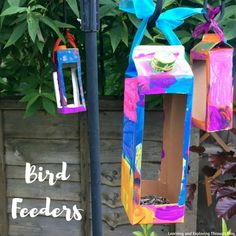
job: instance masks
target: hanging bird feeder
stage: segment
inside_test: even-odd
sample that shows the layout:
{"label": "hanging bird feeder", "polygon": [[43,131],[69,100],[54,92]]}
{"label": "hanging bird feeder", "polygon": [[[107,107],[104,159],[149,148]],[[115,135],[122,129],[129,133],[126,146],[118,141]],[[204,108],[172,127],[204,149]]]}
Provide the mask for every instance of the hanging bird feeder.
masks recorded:
{"label": "hanging bird feeder", "polygon": [[[193,108],[193,124],[197,127],[207,132],[213,132],[231,129],[233,126],[233,57],[234,51],[232,47],[225,41],[224,34],[215,19],[221,10],[220,18],[222,19],[224,10],[224,1],[222,1],[221,7],[214,8],[210,6],[209,10],[207,12],[206,19],[209,20],[195,28],[193,35],[195,38],[199,36],[203,33],[204,35],[201,41],[192,49],[190,54],[195,78],[194,85]],[[212,29],[216,32],[214,33],[205,33]]]}
{"label": "hanging bird feeder", "polygon": [[[163,1],[159,0],[154,13],[148,20],[144,19],[140,25],[134,39],[130,55],[129,67],[126,72],[124,98],[123,146],[121,172],[121,200],[131,224],[151,224],[184,223],[188,168],[192,105],[193,83],[193,73],[190,66],[185,58],[185,51],[184,47],[174,40],[170,42],[173,46],[151,46],[145,45],[139,46],[147,27],[156,25],[157,19],[160,14]],[[161,157],[161,165],[158,178],[154,179],[144,179],[142,175],[143,145],[145,110],[145,99],[150,95],[162,95],[164,99],[163,109],[164,113],[163,126],[163,147]],[[177,35],[170,31],[171,38],[177,39]]]}
{"label": "hanging bird feeder", "polygon": [[[53,74],[54,86],[58,113],[63,114],[68,114],[82,112],[86,111],[86,107],[83,89],[82,83],[81,72],[81,65],[79,51],[74,41],[74,37],[67,29],[66,34],[67,38],[72,48],[67,48],[66,45],[60,45],[61,39],[59,38],[56,43],[54,47],[53,54],[53,60],[55,67]],[[70,77],[67,82],[65,79],[65,72],[68,72],[69,70]],[[71,88],[73,89],[67,89],[67,87]]]}

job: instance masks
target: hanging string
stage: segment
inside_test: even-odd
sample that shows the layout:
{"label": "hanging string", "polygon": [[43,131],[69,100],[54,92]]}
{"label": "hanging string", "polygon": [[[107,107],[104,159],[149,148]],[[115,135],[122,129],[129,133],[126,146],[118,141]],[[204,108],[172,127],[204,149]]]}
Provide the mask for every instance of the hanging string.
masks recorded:
{"label": "hanging string", "polygon": [[66,4],[66,0],[63,0],[63,13],[64,23],[67,23],[67,13]]}

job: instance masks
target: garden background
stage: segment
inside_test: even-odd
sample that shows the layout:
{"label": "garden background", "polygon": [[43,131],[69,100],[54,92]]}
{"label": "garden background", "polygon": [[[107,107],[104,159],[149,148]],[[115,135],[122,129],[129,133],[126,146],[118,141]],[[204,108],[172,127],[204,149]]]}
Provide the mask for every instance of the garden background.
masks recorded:
{"label": "garden background", "polygon": [[[43,193],[50,195],[55,201],[55,205],[59,205],[65,202],[77,202],[89,212],[88,194],[89,190],[85,185],[87,165],[86,122],[86,115],[75,115],[64,117],[57,115],[52,76],[52,50],[57,38],[60,37],[64,40],[62,32],[64,28],[69,28],[76,38],[82,61],[82,75],[86,97],[86,76],[84,34],[80,29],[80,11],[76,0],[67,0],[67,23],[64,19],[63,8],[63,1],[25,0],[2,0],[0,4],[0,120],[0,153],[6,165],[6,170],[0,174],[5,174],[7,189],[7,205],[13,197],[21,196],[27,198],[26,205],[31,206],[36,204],[42,206]],[[103,219],[105,231],[104,236],[124,235],[138,229],[129,225],[125,214],[119,200],[119,180],[121,145],[123,80],[131,44],[140,21],[134,16],[118,10],[119,1],[111,0],[100,0],[100,15],[101,23],[98,38],[99,92],[101,99],[101,141],[103,200]],[[63,218],[56,221],[42,217],[33,220],[11,221],[10,216],[10,208],[8,204],[7,209],[9,216],[9,235],[39,236],[44,235],[89,235],[90,215],[86,216],[81,224],[74,222],[68,224]],[[57,170],[61,161],[68,161],[69,169],[73,174],[71,182],[67,184],[60,183],[56,191],[51,191],[44,185],[36,185],[31,189],[26,189],[23,183],[23,167],[26,161],[31,161]],[[155,169],[160,164],[160,160],[155,160],[155,156],[162,152],[155,145],[161,142],[161,96],[149,97],[148,104],[149,108],[155,108],[147,115],[144,153],[146,158],[145,166],[147,177],[151,177]],[[193,209],[199,206],[198,213],[189,211],[189,215],[195,215],[196,230],[209,231],[220,231],[220,224],[213,207],[206,212],[205,192],[202,186],[198,192],[200,204],[194,203]],[[228,41],[232,46],[236,48],[236,5],[234,0],[227,0],[226,4],[225,15],[219,23],[223,30]],[[192,38],[192,31],[198,24],[206,20],[200,14],[186,20],[184,24],[175,31],[181,40],[187,51],[187,59],[190,49],[199,41]],[[180,6],[202,7],[203,0],[164,0],[164,10]],[[156,28],[146,33],[142,44],[167,44],[165,38]],[[194,163],[193,175],[203,181],[201,171],[198,177],[198,168],[207,165],[207,157],[200,163]],[[165,235],[170,231],[176,231],[173,227],[159,226],[154,229],[161,235]],[[231,135],[232,144],[236,144],[233,134],[222,134],[229,141]],[[199,138],[196,129],[194,143]],[[236,227],[231,219],[230,227]],[[156,127],[151,125],[158,120]],[[216,1],[215,6],[220,3]]]}

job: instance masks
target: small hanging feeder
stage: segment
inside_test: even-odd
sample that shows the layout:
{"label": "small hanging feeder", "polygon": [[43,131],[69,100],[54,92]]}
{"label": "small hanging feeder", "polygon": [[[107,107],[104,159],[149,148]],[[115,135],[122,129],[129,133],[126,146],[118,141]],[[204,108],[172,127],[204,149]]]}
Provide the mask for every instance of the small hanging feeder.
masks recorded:
{"label": "small hanging feeder", "polygon": [[[230,45],[226,43],[223,31],[220,28],[216,20],[216,16],[220,13],[219,19],[222,19],[225,11],[225,1],[221,0],[221,5],[215,8],[211,6],[207,10],[207,0],[204,0],[205,16],[206,21],[195,28],[193,35],[196,38],[202,34],[204,34],[202,39],[191,51],[190,57],[191,55],[192,66],[195,78],[194,82],[193,105],[193,124],[197,127],[207,132],[213,132],[231,129],[233,126],[233,53],[233,49]],[[207,33],[212,29],[216,33]]]}
{"label": "small hanging feeder", "polygon": [[[54,47],[53,61],[55,66],[55,69],[53,73],[54,86],[57,105],[57,109],[58,113],[63,114],[68,114],[82,112],[86,111],[86,107],[83,89],[82,83],[81,72],[81,67],[79,51],[75,44],[74,37],[67,29],[66,34],[69,42],[73,48],[67,48],[66,45],[60,45],[61,39],[58,39]],[[64,70],[70,69],[70,77],[71,75],[70,81],[65,81],[65,75]],[[72,86],[71,90],[67,92],[66,88]]]}
{"label": "small hanging feeder", "polygon": [[233,126],[233,48],[228,44],[222,41],[218,34],[206,34],[200,43],[195,46],[191,51],[191,57],[192,65],[195,77],[194,85],[193,108],[193,124],[204,131],[211,132],[219,131],[231,129]]}

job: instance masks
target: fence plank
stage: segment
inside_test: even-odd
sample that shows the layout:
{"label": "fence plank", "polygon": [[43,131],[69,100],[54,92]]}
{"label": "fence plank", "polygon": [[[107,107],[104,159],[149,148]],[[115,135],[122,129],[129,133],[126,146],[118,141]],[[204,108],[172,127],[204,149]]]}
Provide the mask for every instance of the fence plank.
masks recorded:
{"label": "fence plank", "polygon": [[3,121],[4,121],[3,113],[0,109],[0,223],[1,221],[0,228],[0,234],[1,236],[5,236],[8,235],[8,226],[7,207],[7,202],[6,185],[6,181],[5,164],[4,145],[4,140],[3,125],[4,125]]}
{"label": "fence plank", "polygon": [[15,220],[13,220],[10,215],[9,218],[9,236],[60,236],[64,235],[69,236],[75,236],[82,235],[80,229],[81,231],[81,222],[76,221],[72,221],[68,222],[64,219],[63,218],[59,218],[43,217],[39,216],[36,218],[29,218],[31,217],[23,218],[19,218]]}
{"label": "fence plank", "polygon": [[[101,137],[103,139],[122,139],[123,117],[123,112],[107,111],[100,112]],[[147,140],[158,141],[162,141],[162,133],[163,113],[161,112],[155,111],[145,112],[145,122],[144,139]]]}
{"label": "fence plank", "polygon": [[37,137],[39,139],[78,139],[78,129],[79,125],[75,114],[69,116],[63,115],[58,115],[52,118],[52,117],[43,112],[39,112],[34,116],[29,119],[23,119],[24,111],[9,110],[4,111],[5,118],[7,121],[5,125],[4,130],[6,137],[23,138],[33,138]]}
{"label": "fence plank", "polygon": [[53,140],[47,141],[49,140],[27,139],[16,139],[8,138],[6,141],[6,164],[11,165],[21,165],[25,166],[26,161],[32,164],[42,164],[49,163],[54,164],[61,163],[65,161],[69,164],[79,164],[79,150],[78,141],[66,140]]}
{"label": "fence plank", "polygon": [[76,182],[64,182],[60,181],[55,184],[55,186],[50,186],[49,187],[48,182],[38,183],[40,182],[35,182],[29,185],[26,184],[24,180],[14,179],[8,179],[7,182],[7,193],[8,197],[15,198],[13,197],[28,198],[45,199],[46,197],[50,197],[51,199],[58,200],[79,201],[80,201],[80,184]]}

